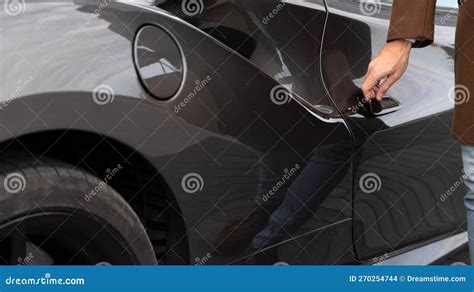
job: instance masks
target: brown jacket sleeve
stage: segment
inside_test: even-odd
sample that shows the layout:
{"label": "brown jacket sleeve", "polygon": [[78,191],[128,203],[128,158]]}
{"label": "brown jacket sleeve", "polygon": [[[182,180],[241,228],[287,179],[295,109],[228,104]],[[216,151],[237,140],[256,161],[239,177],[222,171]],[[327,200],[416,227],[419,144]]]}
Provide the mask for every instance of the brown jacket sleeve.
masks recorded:
{"label": "brown jacket sleeve", "polygon": [[434,23],[436,7],[436,0],[394,0],[388,37],[388,41],[399,39],[415,39],[417,40],[413,47],[424,47],[433,43],[434,37]]}

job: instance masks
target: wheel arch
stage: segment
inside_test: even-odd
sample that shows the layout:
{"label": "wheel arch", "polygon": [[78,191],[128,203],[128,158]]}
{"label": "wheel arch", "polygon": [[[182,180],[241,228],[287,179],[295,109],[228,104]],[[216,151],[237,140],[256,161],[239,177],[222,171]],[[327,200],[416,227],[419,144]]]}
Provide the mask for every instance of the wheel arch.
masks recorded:
{"label": "wheel arch", "polygon": [[[92,132],[73,129],[58,129],[38,132],[23,135],[9,139],[0,143],[0,153],[8,155],[9,151],[20,151],[35,158],[39,164],[42,157],[48,157],[82,168],[102,180],[115,168],[120,164],[120,170],[107,183],[113,188],[126,200],[141,219],[155,247],[155,252],[162,263],[183,264],[183,261],[189,262],[189,246],[186,234],[186,229],[178,202],[167,182],[156,168],[143,153],[118,140]],[[173,247],[173,253],[166,248]]]}

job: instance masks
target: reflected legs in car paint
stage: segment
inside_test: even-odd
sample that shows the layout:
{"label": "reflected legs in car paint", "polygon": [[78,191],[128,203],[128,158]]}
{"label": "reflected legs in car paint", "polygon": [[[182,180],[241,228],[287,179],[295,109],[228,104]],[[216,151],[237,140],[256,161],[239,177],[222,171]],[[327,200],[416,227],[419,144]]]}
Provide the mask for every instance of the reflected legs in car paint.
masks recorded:
{"label": "reflected legs in car paint", "polygon": [[471,264],[474,264],[474,145],[462,145],[462,153],[464,166],[465,178],[465,183],[468,188],[468,192],[465,198],[465,204],[467,216],[468,232],[470,252]]}
{"label": "reflected legs in car paint", "polygon": [[269,215],[280,205],[283,200],[289,185],[285,184],[280,185],[279,183],[283,178],[285,174],[285,169],[291,168],[291,164],[295,164],[295,162],[284,161],[280,158],[285,156],[282,152],[281,155],[278,155],[270,157],[261,162],[259,166],[259,184],[256,199],[256,203],[267,211]]}
{"label": "reflected legs in car paint", "polygon": [[290,186],[283,202],[273,214],[267,226],[254,239],[252,243],[252,247],[257,249],[266,247],[279,242],[291,236],[312,217],[315,216],[314,211],[327,197],[346,175],[350,168],[351,164],[351,146],[349,143],[344,145],[335,145],[316,150],[313,154],[308,163]]}
{"label": "reflected legs in car paint", "polygon": [[241,253],[248,248],[256,234],[266,227],[271,215],[283,201],[288,188],[296,177],[295,166],[300,166],[298,155],[288,155],[288,150],[274,149],[263,154],[259,164],[259,182],[254,205],[249,212],[241,216],[234,217],[219,233],[216,239],[215,246],[219,253],[228,255]]}

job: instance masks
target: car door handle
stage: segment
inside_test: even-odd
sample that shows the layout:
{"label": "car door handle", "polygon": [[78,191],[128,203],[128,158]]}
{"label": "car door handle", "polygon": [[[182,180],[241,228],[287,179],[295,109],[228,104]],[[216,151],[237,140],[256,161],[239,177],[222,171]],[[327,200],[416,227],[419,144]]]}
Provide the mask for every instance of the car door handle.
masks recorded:
{"label": "car door handle", "polygon": [[381,101],[373,100],[370,104],[371,111],[372,115],[376,117],[381,116],[392,113],[398,111],[401,107],[401,103],[396,99],[390,96],[383,96],[385,97]]}
{"label": "car door handle", "polygon": [[359,110],[356,112],[360,114],[367,117],[377,117],[392,113],[398,111],[402,106],[400,102],[396,99],[390,96],[386,96],[380,101],[376,100],[372,100],[368,102],[359,97],[358,99]]}

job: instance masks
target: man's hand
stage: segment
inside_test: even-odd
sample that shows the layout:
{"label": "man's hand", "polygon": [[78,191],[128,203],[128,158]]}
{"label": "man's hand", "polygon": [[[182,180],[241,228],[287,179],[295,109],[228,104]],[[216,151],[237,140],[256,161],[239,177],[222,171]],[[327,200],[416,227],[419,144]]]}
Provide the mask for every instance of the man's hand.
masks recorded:
{"label": "man's hand", "polygon": [[[368,101],[374,98],[381,101],[386,93],[394,83],[398,81],[405,72],[408,66],[410,51],[413,44],[407,40],[394,40],[385,45],[385,47],[381,50],[376,58],[369,65],[368,70],[362,89],[365,99]],[[383,84],[381,84],[380,80],[384,80]]]}

